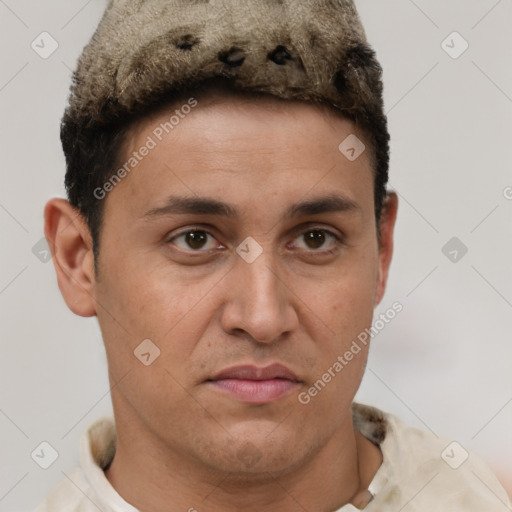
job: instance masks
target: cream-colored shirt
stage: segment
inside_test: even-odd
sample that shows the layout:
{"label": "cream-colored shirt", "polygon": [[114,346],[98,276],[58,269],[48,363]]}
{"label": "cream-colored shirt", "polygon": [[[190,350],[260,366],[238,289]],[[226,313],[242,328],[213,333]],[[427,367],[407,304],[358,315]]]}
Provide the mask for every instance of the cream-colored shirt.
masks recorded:
{"label": "cream-colored shirt", "polygon": [[[408,426],[394,416],[364,405],[353,404],[354,427],[380,447],[383,455],[383,463],[375,475],[368,489],[373,497],[364,508],[365,512],[433,512],[504,512],[512,510],[506,493],[494,475],[478,457],[466,451],[459,443],[436,437],[431,433]],[[80,438],[80,464],[53,488],[35,512],[139,512],[118,494],[107,479],[103,470],[111,461],[115,452],[115,425],[113,417],[104,417],[94,422]],[[353,504],[347,504],[335,512],[354,512],[358,510]]]}

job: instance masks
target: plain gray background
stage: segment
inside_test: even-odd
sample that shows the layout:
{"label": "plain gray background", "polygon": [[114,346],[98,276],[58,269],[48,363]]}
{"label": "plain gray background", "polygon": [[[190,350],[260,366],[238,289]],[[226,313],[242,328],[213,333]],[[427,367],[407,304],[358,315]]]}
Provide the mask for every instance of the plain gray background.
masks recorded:
{"label": "plain gray background", "polygon": [[[385,100],[391,135],[391,187],[399,193],[401,202],[396,234],[396,249],[388,290],[380,312],[399,300],[404,310],[374,339],[370,359],[358,399],[396,414],[409,423],[452,440],[484,457],[512,492],[512,342],[512,36],[512,2],[508,0],[358,0],[357,4],[369,38],[384,68]],[[1,432],[0,511],[30,511],[59,479],[78,463],[78,439],[92,420],[111,411],[105,356],[96,319],[79,318],[68,311],[58,289],[52,262],[40,262],[44,204],[51,196],[63,196],[64,161],[59,141],[59,123],[67,98],[71,72],[79,54],[95,28],[106,2],[102,0],[53,0],[49,1],[0,0],[1,65],[0,70],[0,123],[1,165],[0,214],[2,237],[0,292],[1,320],[0,426]],[[31,453],[44,440],[58,451],[58,459],[45,471],[32,460]],[[45,49],[51,48],[49,38],[39,34],[48,32],[59,47],[45,60],[30,45],[45,37]],[[442,247],[454,236],[456,246]],[[461,242],[469,249],[462,257]]]}

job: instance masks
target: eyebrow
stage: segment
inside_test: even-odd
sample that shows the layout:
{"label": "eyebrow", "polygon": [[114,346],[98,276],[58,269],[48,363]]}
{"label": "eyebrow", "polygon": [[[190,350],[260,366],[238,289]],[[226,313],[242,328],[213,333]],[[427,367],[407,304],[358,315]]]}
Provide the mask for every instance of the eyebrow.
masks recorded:
{"label": "eyebrow", "polygon": [[[143,214],[142,218],[149,219],[158,217],[184,214],[211,215],[232,218],[237,218],[239,215],[237,208],[226,203],[213,198],[203,197],[190,197],[170,196],[164,205],[150,209]],[[296,203],[290,206],[286,211],[284,217],[289,218],[335,212],[354,212],[362,210],[356,202],[349,198],[335,194],[331,194]]]}

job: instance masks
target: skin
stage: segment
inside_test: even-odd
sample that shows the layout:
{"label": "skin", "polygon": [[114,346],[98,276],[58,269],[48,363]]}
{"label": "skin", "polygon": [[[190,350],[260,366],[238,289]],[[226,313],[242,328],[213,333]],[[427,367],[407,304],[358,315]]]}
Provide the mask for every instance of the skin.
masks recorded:
{"label": "skin", "polygon": [[[368,485],[382,462],[381,450],[353,430],[350,407],[366,367],[367,346],[306,406],[298,401],[298,394],[308,389],[348,348],[359,333],[371,325],[373,312],[384,293],[392,253],[397,197],[390,193],[381,220],[381,241],[379,245],[374,213],[372,165],[367,151],[351,163],[337,148],[351,132],[364,139],[351,122],[311,104],[267,98],[225,98],[213,94],[198,98],[199,104],[106,196],[98,266],[95,273],[90,233],[82,217],[63,199],[51,199],[45,209],[45,233],[52,247],[59,286],[68,307],[79,316],[97,316],[105,344],[118,438],[116,455],[105,475],[123,498],[144,512],[177,511],[259,511],[334,510],[349,502]],[[220,391],[205,380],[226,368],[245,363],[263,367],[276,361],[290,368],[301,380],[287,395],[267,404],[247,404]],[[237,217],[192,213],[144,214],[165,205],[170,196],[217,199],[237,209]],[[354,204],[352,209],[303,213],[295,218],[284,215],[291,205],[335,194]],[[133,128],[125,155],[141,147],[154,129],[172,114],[170,109],[154,114]],[[234,251],[247,236],[254,237],[264,252],[249,264]],[[146,367],[133,354],[143,339],[152,339],[161,355]],[[193,229],[207,231],[205,248],[190,248],[183,233]],[[326,232],[315,232],[322,244],[311,246],[305,235],[313,229],[329,231],[341,237],[341,243]],[[252,462],[239,456],[245,448],[254,456]]]}

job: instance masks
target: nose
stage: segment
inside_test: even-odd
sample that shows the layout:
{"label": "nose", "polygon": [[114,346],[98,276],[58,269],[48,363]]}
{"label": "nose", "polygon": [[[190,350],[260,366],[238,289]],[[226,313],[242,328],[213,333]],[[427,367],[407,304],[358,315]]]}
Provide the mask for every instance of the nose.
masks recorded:
{"label": "nose", "polygon": [[297,312],[293,302],[295,296],[291,290],[285,272],[279,271],[272,255],[264,251],[255,261],[249,263],[240,258],[236,261],[235,266],[229,274],[228,297],[221,314],[221,323],[224,331],[232,335],[241,335],[246,334],[256,342],[267,344],[275,342],[297,329],[298,321]]}

